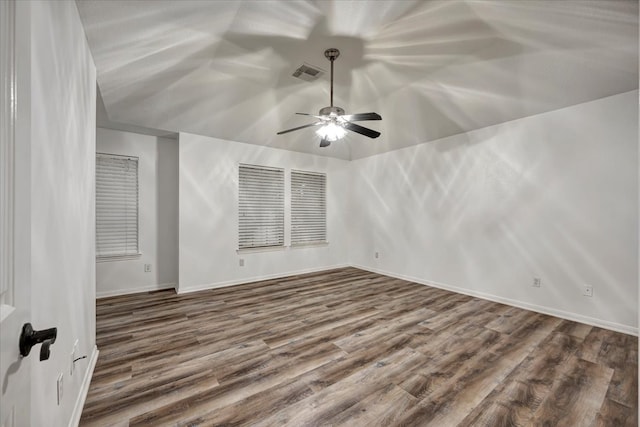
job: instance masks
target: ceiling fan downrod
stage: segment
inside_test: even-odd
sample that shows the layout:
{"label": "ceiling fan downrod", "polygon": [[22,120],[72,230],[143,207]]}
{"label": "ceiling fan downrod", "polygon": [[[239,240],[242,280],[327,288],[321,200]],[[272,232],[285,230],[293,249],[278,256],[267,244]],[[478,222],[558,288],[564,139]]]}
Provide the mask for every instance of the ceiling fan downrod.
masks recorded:
{"label": "ceiling fan downrod", "polygon": [[330,107],[333,107],[333,81],[334,63],[335,59],[339,58],[340,52],[337,48],[330,48],[325,50],[324,55],[327,59],[329,59],[331,63],[330,80],[331,84],[330,85]]}

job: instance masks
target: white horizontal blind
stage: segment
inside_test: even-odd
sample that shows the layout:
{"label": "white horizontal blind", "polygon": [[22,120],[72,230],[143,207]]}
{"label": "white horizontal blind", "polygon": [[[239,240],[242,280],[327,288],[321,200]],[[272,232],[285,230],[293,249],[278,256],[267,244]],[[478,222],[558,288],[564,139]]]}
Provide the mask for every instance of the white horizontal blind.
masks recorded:
{"label": "white horizontal blind", "polygon": [[279,168],[272,168],[253,165],[239,164],[239,249],[280,246],[284,246],[284,170]]}
{"label": "white horizontal blind", "polygon": [[138,158],[132,157],[98,153],[96,160],[96,253],[98,257],[106,257],[129,256],[138,254]]}
{"label": "white horizontal blind", "polygon": [[291,240],[292,244],[304,244],[311,243],[326,242],[327,238],[326,233],[326,175],[324,174],[300,171],[292,171],[291,174]]}

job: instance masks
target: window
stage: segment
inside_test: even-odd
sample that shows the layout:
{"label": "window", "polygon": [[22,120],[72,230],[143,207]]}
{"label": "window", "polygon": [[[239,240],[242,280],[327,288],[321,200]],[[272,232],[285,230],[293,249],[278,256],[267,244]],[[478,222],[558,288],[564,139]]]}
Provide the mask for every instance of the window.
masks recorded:
{"label": "window", "polygon": [[284,170],[277,168],[240,164],[239,169],[239,249],[284,246]]}
{"label": "window", "polygon": [[118,257],[139,256],[138,243],[138,158],[133,157],[98,153],[96,160],[96,253],[99,258]]}
{"label": "window", "polygon": [[327,242],[326,232],[326,175],[317,173],[298,171],[291,171],[291,245]]}

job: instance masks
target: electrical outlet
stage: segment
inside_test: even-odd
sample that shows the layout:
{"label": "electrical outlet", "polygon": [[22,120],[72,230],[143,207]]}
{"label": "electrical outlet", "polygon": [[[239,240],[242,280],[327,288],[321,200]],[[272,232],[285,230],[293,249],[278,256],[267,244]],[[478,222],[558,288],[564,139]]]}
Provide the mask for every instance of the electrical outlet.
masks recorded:
{"label": "electrical outlet", "polygon": [[144,271],[147,272],[151,272],[151,264],[144,264]]}
{"label": "electrical outlet", "polygon": [[379,252],[375,252],[375,253],[374,255],[377,260],[379,257]]}
{"label": "electrical outlet", "polygon": [[63,373],[60,373],[57,379],[57,404],[60,405],[63,397]]}
{"label": "electrical outlet", "polygon": [[242,267],[245,265],[245,260],[242,258],[240,258],[239,261],[239,266]]}
{"label": "electrical outlet", "polygon": [[593,286],[589,285],[584,285],[583,292],[583,296],[589,297],[593,297]]}
{"label": "electrical outlet", "polygon": [[532,286],[535,287],[541,287],[541,278],[535,278],[534,276]]}

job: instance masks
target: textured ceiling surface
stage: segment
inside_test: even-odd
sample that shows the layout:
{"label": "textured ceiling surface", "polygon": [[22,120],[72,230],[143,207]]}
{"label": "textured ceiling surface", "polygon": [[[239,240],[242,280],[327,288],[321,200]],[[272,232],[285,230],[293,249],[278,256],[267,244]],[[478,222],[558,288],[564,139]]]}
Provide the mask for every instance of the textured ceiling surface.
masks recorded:
{"label": "textured ceiling surface", "polygon": [[[628,91],[638,89],[638,2],[634,0],[563,0],[327,1],[127,1],[77,0],[78,7],[97,69],[98,83],[109,123],[173,132],[183,132],[346,159],[356,159]],[[322,53],[332,46],[342,51],[335,63],[334,105],[344,108],[347,114],[375,111],[384,117],[381,122],[358,122],[383,134],[374,140],[353,133],[327,148],[318,148],[319,139],[312,128],[277,136],[275,132],[312,122],[295,112],[315,113],[329,104],[329,73],[311,83],[290,76],[304,62],[329,71],[330,65]]]}

